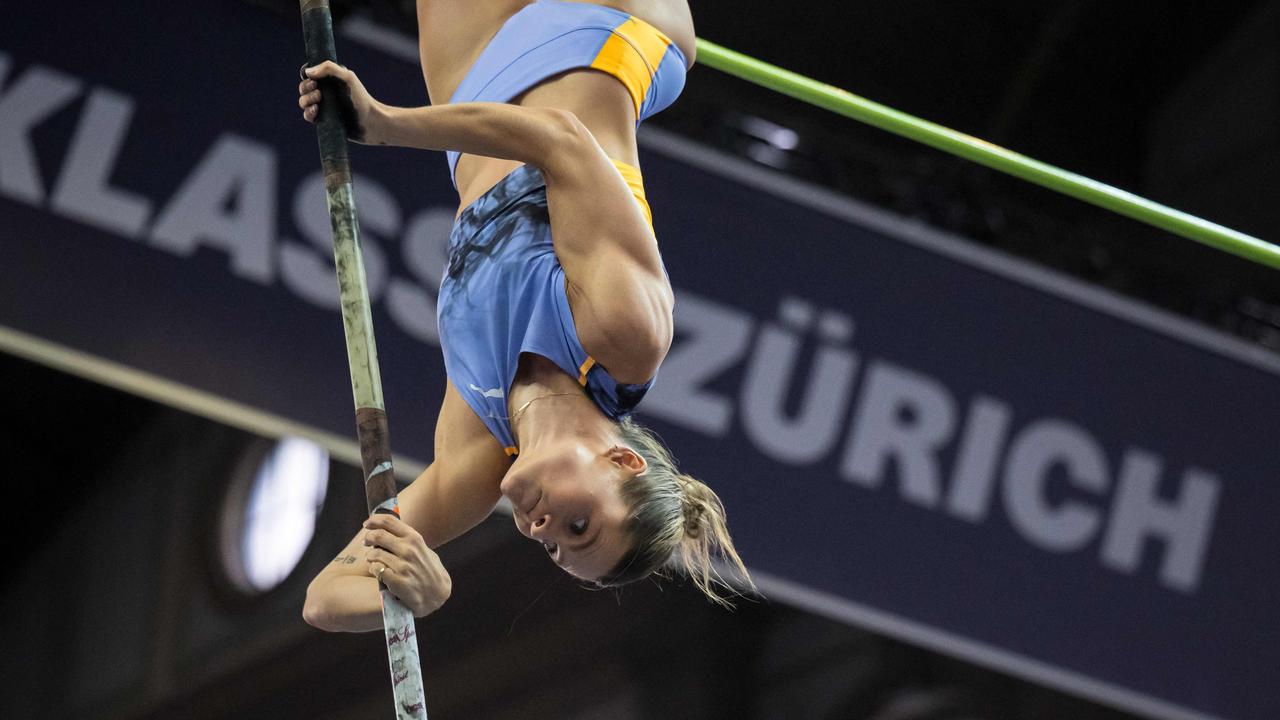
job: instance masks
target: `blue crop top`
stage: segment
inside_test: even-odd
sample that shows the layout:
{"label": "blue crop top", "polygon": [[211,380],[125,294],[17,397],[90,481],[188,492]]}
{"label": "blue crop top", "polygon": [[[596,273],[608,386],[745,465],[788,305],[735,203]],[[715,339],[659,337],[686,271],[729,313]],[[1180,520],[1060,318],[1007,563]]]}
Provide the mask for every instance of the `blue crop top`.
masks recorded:
{"label": "blue crop top", "polygon": [[[638,123],[674,103],[685,85],[686,59],[679,47],[653,26],[618,9],[587,3],[539,0],[511,16],[487,45],[459,85],[449,102],[508,102],[548,78],[570,70],[588,68],[605,72],[617,78],[631,93]],[[455,172],[460,153],[447,152],[451,175]]]}

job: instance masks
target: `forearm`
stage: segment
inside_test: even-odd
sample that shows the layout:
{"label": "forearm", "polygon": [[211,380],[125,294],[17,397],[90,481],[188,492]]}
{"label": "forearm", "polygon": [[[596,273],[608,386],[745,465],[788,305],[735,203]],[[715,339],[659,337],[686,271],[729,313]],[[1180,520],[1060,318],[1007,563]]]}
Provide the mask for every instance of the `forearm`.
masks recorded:
{"label": "forearm", "polygon": [[[305,621],[320,629],[332,632],[354,632],[371,631],[382,627],[382,605],[377,577],[384,583],[390,593],[420,618],[432,613],[446,602],[451,592],[451,578],[438,557],[426,544],[421,534],[410,525],[394,515],[375,514],[364,522],[361,529],[331,563],[313,579],[307,590],[303,613]],[[411,488],[400,495],[402,509],[415,516],[416,496]]]}
{"label": "forearm", "polygon": [[378,107],[373,125],[377,143],[418,149],[448,150],[527,163],[545,170],[556,158],[571,153],[574,145],[590,140],[590,136],[570,112],[546,108],[531,108],[499,103],[460,103],[416,108]]}
{"label": "forearm", "polygon": [[328,632],[366,632],[383,628],[381,599],[377,579],[368,576],[329,574],[322,573],[314,579],[308,588],[303,614],[307,623]]}

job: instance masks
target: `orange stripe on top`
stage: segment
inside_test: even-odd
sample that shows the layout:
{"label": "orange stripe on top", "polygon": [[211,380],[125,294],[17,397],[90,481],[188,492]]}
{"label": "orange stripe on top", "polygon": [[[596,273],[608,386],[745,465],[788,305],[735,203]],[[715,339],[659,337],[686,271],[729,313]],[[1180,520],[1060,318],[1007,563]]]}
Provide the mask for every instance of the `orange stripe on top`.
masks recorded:
{"label": "orange stripe on top", "polygon": [[672,41],[650,24],[633,17],[615,27],[590,67],[613,75],[619,79],[631,94],[637,118],[641,116],[641,109],[659,65]]}
{"label": "orange stripe on top", "polygon": [[651,229],[653,225],[652,212],[646,197],[641,173],[639,169],[620,161],[611,159],[611,161],[624,179],[638,203]]}
{"label": "orange stripe on top", "polygon": [[507,456],[513,456],[518,454],[518,449],[513,446],[509,446],[505,448],[504,447],[504,451]]}

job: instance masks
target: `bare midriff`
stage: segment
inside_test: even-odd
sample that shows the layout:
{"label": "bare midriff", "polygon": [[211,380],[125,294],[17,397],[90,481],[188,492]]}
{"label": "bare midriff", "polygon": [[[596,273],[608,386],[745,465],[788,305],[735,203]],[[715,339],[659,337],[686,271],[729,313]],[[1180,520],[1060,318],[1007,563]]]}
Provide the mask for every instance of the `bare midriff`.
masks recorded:
{"label": "bare midriff", "polygon": [[[638,165],[635,131],[635,112],[631,97],[624,86],[610,75],[594,70],[579,70],[566,73],[536,86],[512,102],[525,106],[559,108],[573,112],[591,132],[607,156],[634,166]],[[520,164],[512,161],[473,155],[462,155],[457,165],[455,177],[459,194],[460,208],[464,208],[494,185]]]}

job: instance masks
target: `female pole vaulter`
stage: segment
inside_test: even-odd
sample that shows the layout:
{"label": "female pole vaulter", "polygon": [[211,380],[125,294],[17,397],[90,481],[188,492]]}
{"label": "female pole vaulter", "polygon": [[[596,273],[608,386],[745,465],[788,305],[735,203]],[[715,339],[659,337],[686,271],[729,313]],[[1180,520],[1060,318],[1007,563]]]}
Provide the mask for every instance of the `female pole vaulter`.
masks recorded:
{"label": "female pole vaulter", "polygon": [[[736,591],[716,569],[717,559],[746,586],[751,583],[730,539],[722,503],[705,484],[679,472],[664,445],[628,416],[649,388],[671,342],[673,295],[662,263],[638,166],[636,126],[677,99],[694,56],[695,33],[686,0],[618,0],[610,3],[509,0],[417,0],[421,56],[431,107],[393,108],[374,100],[352,70],[328,62],[306,69],[298,96],[304,119],[314,122],[321,101],[346,105],[348,133],[355,142],[446,151],[460,202],[438,301],[440,339],[449,380],[436,425],[434,461],[399,497],[400,518],[375,514],[309,587],[303,615],[310,624],[329,631],[367,631],[382,627],[377,577],[420,618],[436,610],[450,597],[451,578],[432,550],[482,522],[503,495],[511,502],[517,531],[544,546],[551,559],[568,573],[602,587],[620,586],[663,571],[686,574],[710,600],[726,605]],[[340,97],[323,97],[316,82],[325,77],[343,90]]]}

